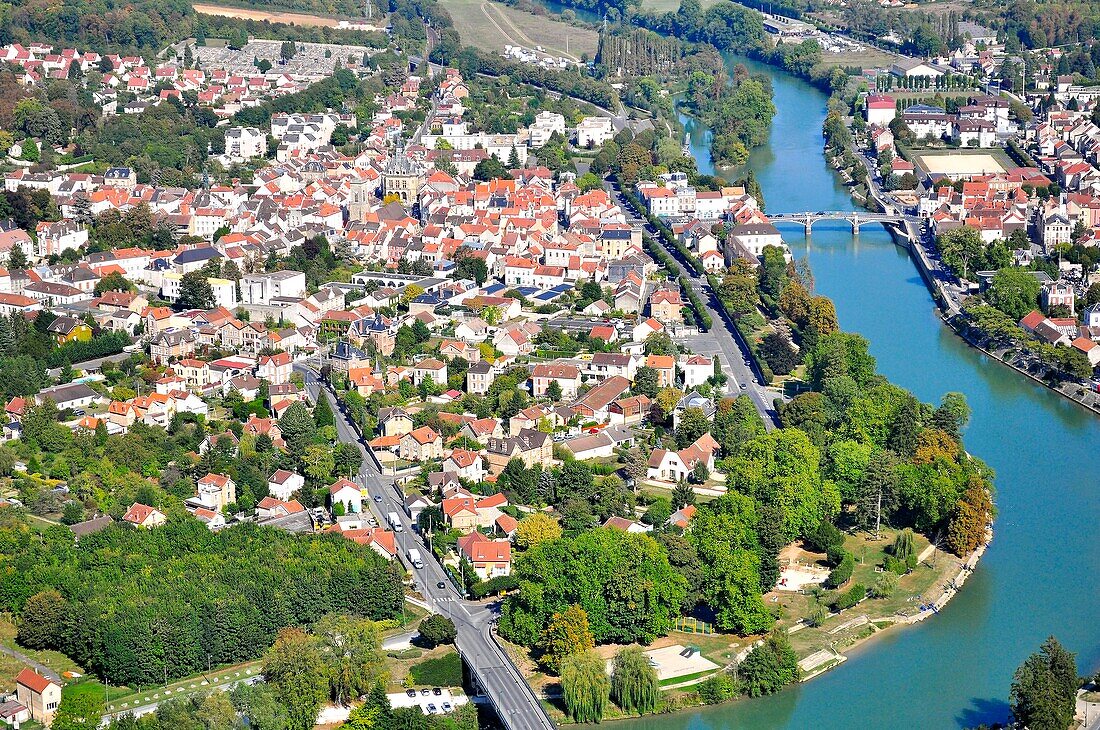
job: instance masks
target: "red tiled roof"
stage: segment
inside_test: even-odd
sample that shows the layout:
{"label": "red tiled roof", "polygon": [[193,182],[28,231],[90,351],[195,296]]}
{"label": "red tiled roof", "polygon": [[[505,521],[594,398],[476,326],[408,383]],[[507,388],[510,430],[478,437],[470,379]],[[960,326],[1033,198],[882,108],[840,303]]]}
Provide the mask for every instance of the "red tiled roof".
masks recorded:
{"label": "red tiled roof", "polygon": [[40,694],[44,692],[53,682],[49,679],[38,674],[30,668],[24,668],[16,677],[17,683],[26,686],[36,693]]}

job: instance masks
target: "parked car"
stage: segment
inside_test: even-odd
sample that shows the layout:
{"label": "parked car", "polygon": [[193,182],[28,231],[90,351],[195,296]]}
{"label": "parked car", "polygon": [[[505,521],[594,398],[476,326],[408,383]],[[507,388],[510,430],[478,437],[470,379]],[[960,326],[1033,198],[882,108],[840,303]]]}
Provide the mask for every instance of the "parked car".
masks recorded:
{"label": "parked car", "polygon": [[427,706],[427,710],[428,714],[434,714],[437,712],[437,708],[435,704],[431,703],[430,702]]}
{"label": "parked car", "polygon": [[415,689],[408,689],[405,694],[409,697],[416,697],[417,693]]}
{"label": "parked car", "polygon": [[442,689],[439,687],[434,687],[432,690],[433,695],[437,696],[441,696],[442,694]]}

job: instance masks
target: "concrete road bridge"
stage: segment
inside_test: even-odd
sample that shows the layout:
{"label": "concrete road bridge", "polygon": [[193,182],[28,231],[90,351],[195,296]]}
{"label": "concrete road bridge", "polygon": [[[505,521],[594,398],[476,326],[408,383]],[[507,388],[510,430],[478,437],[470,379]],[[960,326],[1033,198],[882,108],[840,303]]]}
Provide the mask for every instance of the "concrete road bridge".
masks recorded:
{"label": "concrete road bridge", "polygon": [[854,235],[858,235],[861,226],[867,224],[900,225],[906,222],[906,217],[902,215],[873,213],[865,211],[819,211],[815,212],[799,212],[775,214],[768,214],[768,218],[773,224],[778,225],[784,223],[795,223],[803,225],[807,236],[811,234],[813,225],[821,221],[845,221],[850,224]]}

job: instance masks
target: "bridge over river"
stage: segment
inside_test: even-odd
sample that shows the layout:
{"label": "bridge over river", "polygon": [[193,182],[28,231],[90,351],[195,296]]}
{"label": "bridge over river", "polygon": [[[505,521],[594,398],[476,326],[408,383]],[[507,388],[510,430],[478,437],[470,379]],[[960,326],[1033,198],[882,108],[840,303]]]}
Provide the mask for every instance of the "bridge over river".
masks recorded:
{"label": "bridge over river", "polygon": [[858,235],[861,226],[867,224],[881,224],[885,226],[896,226],[906,233],[904,224],[911,219],[905,215],[872,213],[867,211],[817,211],[815,212],[799,212],[772,214],[768,214],[768,218],[773,224],[778,225],[784,223],[797,223],[803,225],[807,236],[811,234],[813,225],[821,221],[845,221],[850,224],[854,235]]}

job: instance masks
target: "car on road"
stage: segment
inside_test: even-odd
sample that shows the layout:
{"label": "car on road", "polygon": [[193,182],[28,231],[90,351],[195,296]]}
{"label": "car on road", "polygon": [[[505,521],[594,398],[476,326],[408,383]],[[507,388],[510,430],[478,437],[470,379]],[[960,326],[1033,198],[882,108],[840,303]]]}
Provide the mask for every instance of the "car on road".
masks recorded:
{"label": "car on road", "polygon": [[747,385],[745,383],[741,383],[739,387],[740,387],[741,390],[745,390],[747,389]]}
{"label": "car on road", "polygon": [[381,503],[383,500],[382,496],[376,494],[373,498],[376,503]]}
{"label": "car on road", "polygon": [[445,589],[446,585],[445,581],[438,581],[436,585],[437,589]]}

